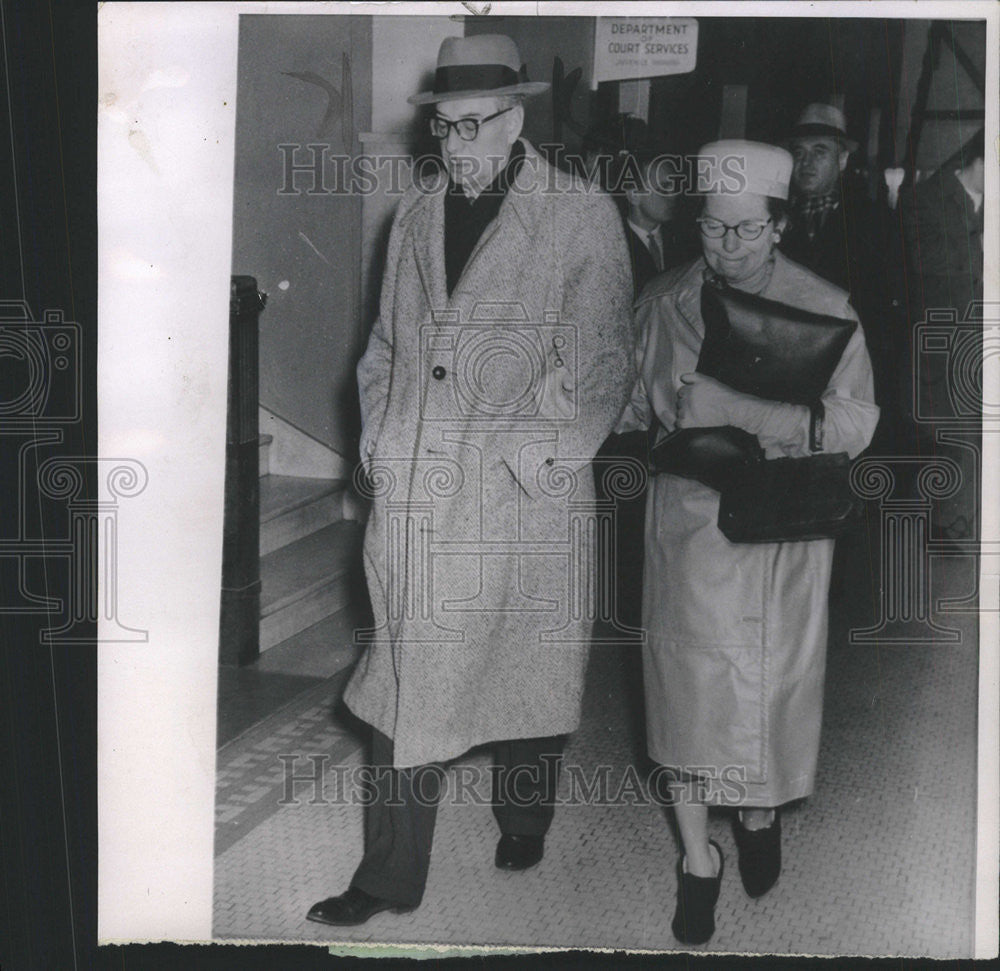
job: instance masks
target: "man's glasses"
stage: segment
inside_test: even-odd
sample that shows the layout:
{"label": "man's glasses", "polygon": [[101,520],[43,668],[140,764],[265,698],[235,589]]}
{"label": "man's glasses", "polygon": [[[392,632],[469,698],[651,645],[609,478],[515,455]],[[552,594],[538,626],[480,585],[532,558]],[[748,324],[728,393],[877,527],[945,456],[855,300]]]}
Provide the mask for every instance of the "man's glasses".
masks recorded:
{"label": "man's glasses", "polygon": [[747,220],[735,225],[728,225],[719,220],[708,217],[701,217],[696,220],[699,224],[702,235],[708,238],[723,238],[729,230],[733,230],[740,239],[746,241],[753,241],[759,238],[772,219],[770,218],[763,222]]}
{"label": "man's glasses", "polygon": [[453,121],[437,115],[430,118],[430,129],[433,136],[442,140],[448,137],[452,128],[456,130],[459,136],[463,141],[470,142],[477,138],[481,126],[490,121],[511,110],[515,106],[511,106],[481,119],[471,118],[463,118]]}

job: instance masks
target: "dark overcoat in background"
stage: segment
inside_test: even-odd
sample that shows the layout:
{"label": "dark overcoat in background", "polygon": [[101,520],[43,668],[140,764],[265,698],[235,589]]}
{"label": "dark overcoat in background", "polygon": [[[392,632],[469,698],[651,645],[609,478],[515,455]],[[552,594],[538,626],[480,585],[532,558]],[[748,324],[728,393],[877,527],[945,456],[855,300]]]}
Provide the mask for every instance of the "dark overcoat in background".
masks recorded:
{"label": "dark overcoat in background", "polygon": [[917,293],[917,310],[954,308],[961,320],[970,301],[983,300],[983,206],[976,212],[971,198],[962,186],[954,172],[942,170],[908,191],[901,192],[902,217],[908,264],[913,282],[910,290]]}
{"label": "dark overcoat in background", "polygon": [[805,225],[791,214],[779,246],[785,256],[848,293],[852,307],[859,317],[874,370],[876,398],[884,406],[892,399],[897,337],[891,311],[893,295],[887,270],[889,243],[889,222],[882,210],[865,195],[862,189],[845,183],[838,207],[828,214],[821,227],[810,241]]}

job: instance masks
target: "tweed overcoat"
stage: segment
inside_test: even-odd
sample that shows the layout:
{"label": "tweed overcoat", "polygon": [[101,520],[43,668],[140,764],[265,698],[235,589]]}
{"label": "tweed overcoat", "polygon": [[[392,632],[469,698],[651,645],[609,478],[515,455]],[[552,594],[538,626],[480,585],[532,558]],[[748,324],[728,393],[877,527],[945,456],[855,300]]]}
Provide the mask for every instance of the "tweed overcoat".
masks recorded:
{"label": "tweed overcoat", "polygon": [[[649,756],[657,762],[701,775],[708,780],[707,801],[771,807],[809,794],[813,786],[821,722],[833,540],[762,544],[733,544],[717,528],[719,493],[697,481],[662,473],[654,477],[647,504],[643,622],[648,631],[643,660]],[[700,260],[654,279],[637,303],[639,377],[634,398],[621,423],[622,430],[647,426],[654,411],[666,430],[675,428],[680,375],[695,371],[704,334],[699,300],[705,262]],[[862,332],[856,328],[822,398],[825,410],[824,451],[858,455],[869,443],[880,412],[873,402],[872,371]],[[764,296],[802,309],[857,320],[845,292],[778,254]],[[808,455],[809,409],[785,404],[780,434],[771,422],[757,433],[768,458]]]}
{"label": "tweed overcoat", "polygon": [[626,405],[635,377],[631,330],[631,277],[621,221],[611,198],[550,166],[524,141],[525,158],[495,218],[485,229],[450,297],[447,293],[444,254],[444,175],[410,187],[399,205],[390,238],[378,318],[358,370],[362,415],[361,451],[374,496],[364,544],[365,566],[376,626],[344,694],[353,712],[394,740],[395,765],[403,767],[450,759],[483,742],[569,733],[577,726],[593,616],[593,482],[590,461]]}

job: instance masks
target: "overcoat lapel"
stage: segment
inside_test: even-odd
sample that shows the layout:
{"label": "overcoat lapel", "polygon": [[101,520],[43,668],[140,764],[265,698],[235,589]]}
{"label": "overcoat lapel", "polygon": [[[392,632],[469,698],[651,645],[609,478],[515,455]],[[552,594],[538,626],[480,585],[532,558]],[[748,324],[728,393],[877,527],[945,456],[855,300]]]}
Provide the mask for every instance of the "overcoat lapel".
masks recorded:
{"label": "overcoat lapel", "polygon": [[524,161],[494,220],[488,225],[471,253],[452,296],[457,297],[462,290],[476,289],[479,260],[498,260],[512,267],[517,265],[518,257],[530,252],[529,244],[536,235],[533,231],[543,209],[538,193],[538,169],[542,161],[526,143]]}
{"label": "overcoat lapel", "polygon": [[487,226],[472,252],[450,298],[447,291],[444,245],[444,200],[448,185],[445,176],[427,195],[413,226],[414,259],[431,310],[451,309],[461,292],[475,287],[478,260],[491,258],[487,248],[500,250],[504,261],[510,261],[512,255],[525,252],[542,207],[535,196],[538,185],[538,168],[542,160],[525,144],[525,160],[495,219]]}
{"label": "overcoat lapel", "polygon": [[426,196],[411,230],[415,262],[429,307],[434,311],[445,309],[448,301],[444,251],[444,192],[448,186],[445,179],[438,190]]}

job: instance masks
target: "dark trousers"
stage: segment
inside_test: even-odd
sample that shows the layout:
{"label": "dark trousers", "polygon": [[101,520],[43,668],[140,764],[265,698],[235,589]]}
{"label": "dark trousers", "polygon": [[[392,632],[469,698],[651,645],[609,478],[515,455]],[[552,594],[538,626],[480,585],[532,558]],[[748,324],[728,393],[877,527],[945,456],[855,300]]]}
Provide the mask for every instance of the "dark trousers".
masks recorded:
{"label": "dark trousers", "polygon": [[[370,894],[406,906],[417,906],[422,899],[428,871],[438,802],[445,777],[445,766],[435,763],[404,769],[393,769],[393,740],[373,729],[371,764],[376,797],[365,808],[365,853],[350,883]],[[559,764],[566,739],[562,736],[503,741],[495,744],[492,777],[492,804],[501,834],[545,836],[553,817]]]}

